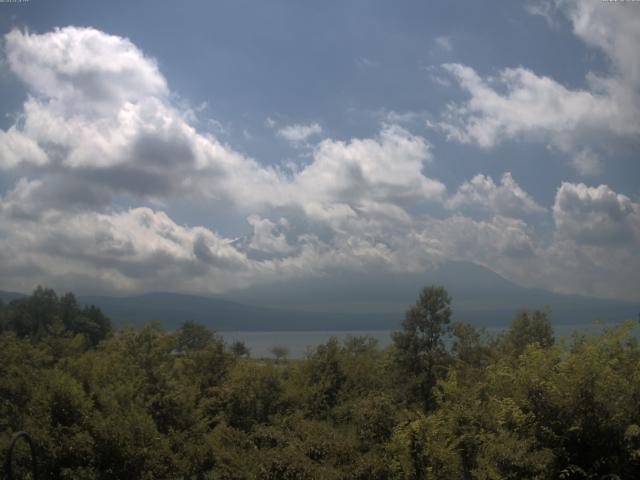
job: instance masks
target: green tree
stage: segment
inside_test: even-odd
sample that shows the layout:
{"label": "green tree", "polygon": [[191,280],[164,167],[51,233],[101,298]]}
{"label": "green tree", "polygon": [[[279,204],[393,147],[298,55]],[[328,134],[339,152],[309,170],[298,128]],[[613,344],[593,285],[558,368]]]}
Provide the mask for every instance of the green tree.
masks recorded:
{"label": "green tree", "polygon": [[503,339],[503,344],[506,350],[517,356],[521,354],[527,346],[533,343],[537,343],[543,348],[550,348],[555,342],[553,330],[549,318],[549,312],[545,310],[536,310],[532,312],[523,309],[513,321],[508,331]]}
{"label": "green tree", "polygon": [[343,340],[343,345],[340,351],[340,366],[345,378],[341,396],[341,403],[353,398],[360,399],[373,392],[379,393],[384,386],[388,376],[384,374],[386,369],[375,338],[363,336],[349,336]]}
{"label": "green tree", "polygon": [[[84,337],[85,349],[88,345],[94,347],[111,333],[111,322],[102,312],[99,308],[93,305],[80,309],[73,293],[68,293],[58,299],[56,293],[51,289],[38,286],[30,297],[15,300],[0,311],[0,318],[4,317],[5,329],[14,331],[21,338],[27,337],[33,340],[47,339],[54,343],[58,342],[57,348],[63,346],[65,338],[69,339],[79,335]],[[78,342],[83,343],[82,337]]]}
{"label": "green tree", "polygon": [[179,351],[186,352],[193,350],[198,350],[206,348],[211,343],[214,338],[214,334],[205,326],[196,322],[187,319],[182,325],[178,331],[176,347]]}
{"label": "green tree", "polygon": [[1,298],[0,301],[0,335],[3,332],[7,330],[7,318],[6,320],[7,312],[7,308]]}
{"label": "green tree", "polygon": [[10,305],[9,322],[9,328],[15,332],[20,338],[29,337],[33,339],[39,339],[47,335],[50,331],[50,327],[55,321],[59,319],[59,308],[58,299],[56,293],[51,289],[38,286],[29,297],[12,301]]}
{"label": "green tree", "polygon": [[76,320],[80,315],[80,309],[77,302],[76,298],[74,294],[69,292],[62,296],[59,301],[60,309],[60,315],[64,326],[69,330],[75,330],[75,325]]}
{"label": "green tree", "polygon": [[269,365],[259,366],[251,363],[241,362],[231,371],[225,386],[225,411],[229,425],[249,432],[255,424],[266,423],[270,417],[280,409],[282,389],[280,378],[275,368]]}
{"label": "green tree", "polygon": [[451,298],[443,286],[430,286],[422,290],[416,303],[406,313],[405,319],[402,323],[403,330],[399,332],[394,332],[392,336],[395,347],[395,358],[402,374],[408,375],[412,395],[415,400],[422,402],[425,408],[432,408],[434,404],[433,388],[442,372],[445,365],[447,356],[443,339],[448,330],[451,314]]}
{"label": "green tree", "polygon": [[451,431],[439,416],[433,414],[428,416],[418,413],[416,418],[398,425],[394,430],[391,440],[386,447],[388,461],[392,479],[403,480],[452,479],[465,478],[462,471],[462,464],[457,447],[457,440],[451,435]]}
{"label": "green tree", "polygon": [[323,417],[334,407],[338,404],[340,393],[346,381],[346,377],[341,364],[341,354],[338,339],[332,336],[325,344],[319,346],[307,359],[304,366],[305,382],[305,393],[307,397],[307,403],[311,414],[318,417]]}
{"label": "green tree", "polygon": [[482,368],[489,363],[491,355],[491,349],[485,342],[483,337],[485,333],[468,323],[460,322],[456,322],[452,325],[451,332],[453,336],[453,341],[451,351],[455,360],[472,369]]}
{"label": "green tree", "polygon": [[109,335],[111,331],[111,323],[108,317],[105,316],[99,308],[94,305],[90,305],[82,309],[82,310],[75,320],[73,329],[74,333],[81,333],[85,334],[93,346],[95,346]]}
{"label": "green tree", "polygon": [[244,341],[238,340],[232,343],[230,348],[232,353],[236,356],[239,357],[249,357],[250,355],[250,350],[246,345]]}
{"label": "green tree", "polygon": [[271,348],[270,351],[274,356],[276,360],[276,363],[279,363],[287,357],[289,353],[289,351],[288,347],[281,345],[276,345]]}

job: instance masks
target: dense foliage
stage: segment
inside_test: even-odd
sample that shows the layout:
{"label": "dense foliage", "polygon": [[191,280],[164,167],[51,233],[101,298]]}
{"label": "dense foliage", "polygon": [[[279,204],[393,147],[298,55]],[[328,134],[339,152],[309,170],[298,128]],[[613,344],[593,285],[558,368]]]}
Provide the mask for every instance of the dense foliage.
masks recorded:
{"label": "dense foliage", "polygon": [[333,338],[301,359],[286,359],[286,352],[276,351],[277,361],[250,358],[242,345],[226,346],[222,339],[200,325],[187,321],[178,332],[164,332],[155,324],[112,332],[108,321],[96,307],[80,308],[71,294],[58,298],[53,291],[38,288],[31,297],[0,307],[0,452],[5,453],[13,431],[28,430],[37,442],[40,474],[45,478],[91,479],[185,478],[202,479],[536,479],[640,478],[640,349],[635,337],[636,322],[629,322],[596,335],[578,335],[555,343],[547,311],[523,312],[505,333],[491,337],[468,324],[450,323],[450,298],[443,288],[426,288],[408,314],[391,347],[381,350],[370,337]]}

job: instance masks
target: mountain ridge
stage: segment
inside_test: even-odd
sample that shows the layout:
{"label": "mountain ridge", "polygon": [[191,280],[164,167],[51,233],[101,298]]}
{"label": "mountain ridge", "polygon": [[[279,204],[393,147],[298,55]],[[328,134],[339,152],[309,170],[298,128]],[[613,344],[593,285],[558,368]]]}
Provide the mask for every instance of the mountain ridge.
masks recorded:
{"label": "mountain ridge", "polygon": [[[570,325],[588,323],[596,317],[610,324],[629,318],[637,318],[640,302],[602,299],[572,294],[561,294],[535,288],[526,288],[509,281],[486,267],[467,262],[447,262],[435,270],[413,274],[388,274],[383,277],[369,274],[348,272],[338,276],[288,280],[233,291],[223,296],[207,296],[166,292],[151,292],[130,296],[78,295],[78,302],[83,305],[96,304],[118,326],[129,324],[138,326],[148,321],[158,320],[165,328],[174,329],[187,320],[197,321],[219,331],[350,330],[387,330],[399,328],[405,312],[415,301],[420,290],[426,285],[444,285],[452,296],[453,320],[461,320],[480,326],[498,327],[507,325],[520,310],[550,307],[552,323]],[[23,295],[15,292],[0,292],[0,298],[5,302]]]}

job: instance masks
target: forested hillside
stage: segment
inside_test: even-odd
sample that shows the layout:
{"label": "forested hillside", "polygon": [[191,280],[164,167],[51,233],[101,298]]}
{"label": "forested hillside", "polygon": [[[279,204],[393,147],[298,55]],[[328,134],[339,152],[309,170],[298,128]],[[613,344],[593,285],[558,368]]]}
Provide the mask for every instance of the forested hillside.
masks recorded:
{"label": "forested hillside", "polygon": [[[640,478],[640,348],[637,341],[638,322],[629,321],[602,333],[556,340],[546,311],[521,312],[505,333],[491,337],[469,324],[451,322],[450,297],[442,287],[425,288],[406,317],[391,347],[381,350],[372,338],[352,337],[341,343],[334,338],[299,360],[250,359],[242,348],[225,345],[221,338],[197,323],[187,321],[176,332],[168,332],[151,323],[138,330],[128,328],[112,331],[109,320],[95,307],[79,307],[71,294],[59,297],[51,290],[38,288],[31,297],[14,300],[0,308],[0,452],[6,453],[13,432],[27,430],[36,441],[41,478],[88,479],[214,479],[536,479]],[[15,461],[18,469],[28,462],[21,448]]]}

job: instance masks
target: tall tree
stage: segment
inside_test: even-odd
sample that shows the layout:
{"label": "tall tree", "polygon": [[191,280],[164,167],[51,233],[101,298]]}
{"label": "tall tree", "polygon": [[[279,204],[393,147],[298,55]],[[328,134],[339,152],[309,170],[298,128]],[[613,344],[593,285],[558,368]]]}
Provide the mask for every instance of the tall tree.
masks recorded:
{"label": "tall tree", "polygon": [[185,352],[193,350],[200,350],[206,348],[214,339],[214,335],[206,326],[191,320],[187,320],[182,325],[178,331],[177,341],[177,345],[178,350]]}
{"label": "tall tree", "polygon": [[250,357],[250,348],[246,346],[245,342],[240,340],[235,340],[231,345],[230,349],[233,354],[238,357]]}
{"label": "tall tree", "polygon": [[549,317],[549,310],[536,310],[532,312],[523,309],[513,321],[509,329],[504,338],[504,346],[507,350],[515,355],[520,355],[530,343],[537,343],[544,348],[550,348],[555,342],[553,330]]}
{"label": "tall tree", "polygon": [[51,325],[59,318],[59,307],[57,295],[54,290],[38,286],[33,292],[31,296],[26,298],[16,299],[10,303],[9,327],[20,337],[30,337],[33,339],[40,339],[49,333]]}
{"label": "tall tree", "polygon": [[429,286],[422,290],[415,304],[406,313],[405,319],[402,323],[403,331],[393,333],[393,340],[396,348],[395,359],[402,373],[406,374],[415,400],[422,401],[426,409],[432,408],[434,404],[433,389],[445,363],[447,356],[443,340],[444,335],[448,333],[451,314],[451,297],[443,286]]}

